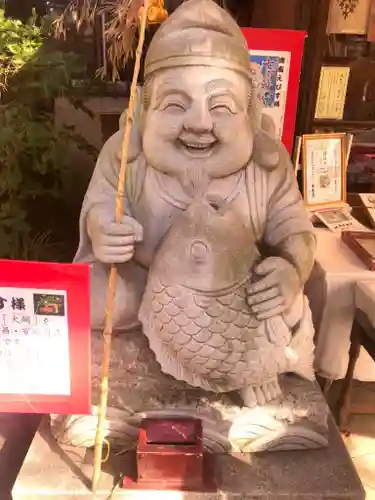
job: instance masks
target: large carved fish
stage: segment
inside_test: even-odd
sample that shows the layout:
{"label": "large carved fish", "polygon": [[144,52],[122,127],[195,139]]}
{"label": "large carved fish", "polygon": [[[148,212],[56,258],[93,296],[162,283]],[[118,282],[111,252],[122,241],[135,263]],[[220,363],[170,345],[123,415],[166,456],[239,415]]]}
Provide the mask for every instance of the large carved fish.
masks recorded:
{"label": "large carved fish", "polygon": [[[311,357],[305,361],[309,366],[303,367],[298,350],[301,344],[300,333],[278,342],[270,337],[266,322],[259,322],[252,314],[246,302],[245,288],[252,276],[252,269],[260,257],[252,229],[245,226],[238,214],[232,209],[219,209],[204,201],[196,201],[184,212],[175,219],[159,247],[151,268],[139,315],[145,333],[163,371],[193,386],[216,392],[227,392],[240,389],[246,405],[251,406],[264,403],[280,394],[277,376],[282,373],[295,371],[303,376],[311,373]],[[277,325],[285,328],[284,320],[280,317],[272,319],[277,340]]]}

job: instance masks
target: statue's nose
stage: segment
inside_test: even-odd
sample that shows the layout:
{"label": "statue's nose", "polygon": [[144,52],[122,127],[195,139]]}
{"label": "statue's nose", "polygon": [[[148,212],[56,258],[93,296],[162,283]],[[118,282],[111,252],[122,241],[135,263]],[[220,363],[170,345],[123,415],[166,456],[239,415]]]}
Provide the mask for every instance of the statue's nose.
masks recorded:
{"label": "statue's nose", "polygon": [[189,110],[186,115],[184,123],[184,128],[188,131],[193,132],[199,134],[206,132],[210,132],[213,128],[213,124],[211,116],[209,111],[205,105],[199,104],[194,104]]}

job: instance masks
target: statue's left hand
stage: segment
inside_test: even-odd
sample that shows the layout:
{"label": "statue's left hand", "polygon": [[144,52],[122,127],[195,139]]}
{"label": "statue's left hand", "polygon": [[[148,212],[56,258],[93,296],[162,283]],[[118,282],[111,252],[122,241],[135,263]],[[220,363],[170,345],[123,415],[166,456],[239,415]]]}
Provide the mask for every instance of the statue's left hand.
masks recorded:
{"label": "statue's left hand", "polygon": [[280,257],[268,257],[255,268],[255,272],[260,278],[249,284],[246,291],[247,295],[247,302],[251,311],[255,315],[258,320],[264,320],[282,313],[290,308],[302,287],[301,280],[294,266],[284,259]]}

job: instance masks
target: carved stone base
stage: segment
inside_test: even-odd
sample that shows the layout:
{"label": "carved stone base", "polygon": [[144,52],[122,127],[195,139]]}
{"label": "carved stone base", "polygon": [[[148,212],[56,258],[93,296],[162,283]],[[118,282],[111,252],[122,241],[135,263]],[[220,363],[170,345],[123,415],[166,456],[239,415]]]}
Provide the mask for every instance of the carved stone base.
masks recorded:
{"label": "carved stone base", "polygon": [[[218,452],[235,451],[250,452],[305,449],[325,447],[328,443],[327,406],[317,384],[305,381],[293,375],[285,375],[280,379],[283,395],[282,399],[273,401],[264,406],[250,409],[244,407],[237,393],[220,395],[193,388],[162,373],[160,367],[148,346],[147,338],[139,331],[117,335],[113,340],[110,379],[110,387],[106,428],[106,437],[114,446],[129,449],[135,445],[140,422],[143,417],[184,416],[198,417],[202,420],[205,444],[208,449]],[[99,402],[99,391],[103,342],[100,333],[93,333],[92,348],[93,412],[92,416],[53,416],[52,421],[53,433],[59,442],[70,445],[89,447],[93,446],[97,421],[95,405]]]}
{"label": "carved stone base", "polygon": [[[134,491],[115,489],[113,498],[121,498],[129,500],[237,500],[284,500],[288,499],[319,500],[364,500],[365,494],[353,465],[331,416],[329,416],[329,448],[293,452],[257,454],[241,453],[215,455],[215,468],[214,475],[217,481],[219,491],[215,493],[188,493],[161,491]],[[38,430],[12,492],[12,500],[47,500],[92,499],[94,495],[90,492],[93,467],[93,454],[91,450],[58,444],[51,434],[49,421]],[[101,479],[95,499],[108,500],[112,488],[120,479],[120,473],[129,473],[129,454],[117,454],[114,448],[109,460],[103,464]]]}

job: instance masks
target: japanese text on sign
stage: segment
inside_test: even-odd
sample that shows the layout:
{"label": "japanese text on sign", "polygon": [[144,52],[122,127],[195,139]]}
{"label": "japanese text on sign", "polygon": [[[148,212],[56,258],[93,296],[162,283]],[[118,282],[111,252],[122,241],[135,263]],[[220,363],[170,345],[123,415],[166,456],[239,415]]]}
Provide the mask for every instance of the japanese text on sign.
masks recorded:
{"label": "japanese text on sign", "polygon": [[263,113],[269,115],[273,120],[276,126],[278,137],[281,139],[283,132],[288,82],[289,78],[290,62],[291,56],[290,52],[271,51],[257,50],[250,50],[250,60],[253,66],[257,65],[258,69],[259,87],[259,95],[263,109]]}
{"label": "japanese text on sign", "polygon": [[69,347],[66,296],[66,291],[11,288],[0,287],[0,393],[13,394],[70,395]]}

